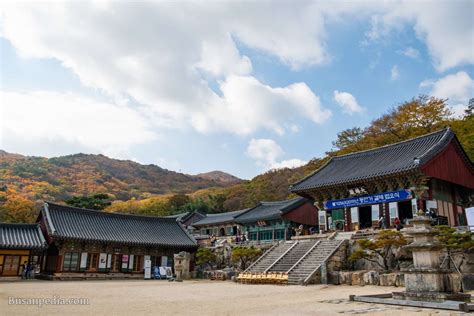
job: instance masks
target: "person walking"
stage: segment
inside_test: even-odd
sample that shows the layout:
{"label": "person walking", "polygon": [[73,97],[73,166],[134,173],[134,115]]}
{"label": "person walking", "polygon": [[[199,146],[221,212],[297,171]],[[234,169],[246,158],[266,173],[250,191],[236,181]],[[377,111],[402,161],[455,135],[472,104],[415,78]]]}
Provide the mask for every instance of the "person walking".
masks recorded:
{"label": "person walking", "polygon": [[394,221],[394,224],[398,232],[399,231],[400,231],[402,227],[400,219],[397,216]]}

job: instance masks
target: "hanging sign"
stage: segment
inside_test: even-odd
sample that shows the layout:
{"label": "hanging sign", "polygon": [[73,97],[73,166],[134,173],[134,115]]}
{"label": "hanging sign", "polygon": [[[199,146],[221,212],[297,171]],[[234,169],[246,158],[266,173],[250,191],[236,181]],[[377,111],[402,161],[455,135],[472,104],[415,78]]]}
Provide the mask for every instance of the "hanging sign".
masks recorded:
{"label": "hanging sign", "polygon": [[348,207],[353,207],[363,205],[382,203],[387,203],[391,202],[405,200],[413,198],[410,190],[400,190],[398,191],[387,192],[376,194],[356,197],[337,200],[329,200],[324,203],[325,209],[336,209]]}

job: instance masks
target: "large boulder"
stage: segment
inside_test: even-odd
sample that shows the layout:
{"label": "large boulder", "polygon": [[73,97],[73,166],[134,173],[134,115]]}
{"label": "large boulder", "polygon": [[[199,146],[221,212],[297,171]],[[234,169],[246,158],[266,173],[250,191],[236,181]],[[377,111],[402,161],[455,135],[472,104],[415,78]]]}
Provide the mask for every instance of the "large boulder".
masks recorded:
{"label": "large boulder", "polygon": [[384,274],[380,274],[379,277],[379,285],[382,286],[395,286],[396,284],[397,274],[393,273],[386,273]]}
{"label": "large boulder", "polygon": [[340,283],[339,274],[341,272],[335,271],[331,271],[333,272],[328,272],[328,284],[337,285],[341,284]]}
{"label": "large boulder", "polygon": [[339,274],[339,283],[343,285],[351,285],[352,283],[352,273],[354,272],[348,271],[340,271]]}
{"label": "large boulder", "polygon": [[365,273],[365,271],[356,271],[352,273],[351,278],[351,285],[363,285],[363,276]]}
{"label": "large boulder", "polygon": [[363,284],[366,285],[378,285],[379,283],[379,273],[376,271],[370,271],[363,274]]}

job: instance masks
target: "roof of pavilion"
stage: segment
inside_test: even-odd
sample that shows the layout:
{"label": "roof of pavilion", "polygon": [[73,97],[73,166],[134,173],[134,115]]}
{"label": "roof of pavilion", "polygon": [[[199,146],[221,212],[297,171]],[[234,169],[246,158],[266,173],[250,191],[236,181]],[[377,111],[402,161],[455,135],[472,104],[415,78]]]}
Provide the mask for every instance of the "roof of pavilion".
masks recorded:
{"label": "roof of pavilion", "polygon": [[249,209],[245,209],[243,210],[239,210],[230,212],[211,214],[207,214],[205,215],[207,216],[191,225],[197,227],[204,226],[210,226],[222,224],[230,223],[234,222],[236,217],[244,212],[248,210]]}
{"label": "roof of pavilion", "polygon": [[47,248],[47,244],[38,224],[20,224],[4,223],[0,223],[0,249],[35,249],[39,250]]}
{"label": "roof of pavilion", "polygon": [[42,209],[42,216],[45,221],[48,232],[51,236],[60,239],[96,242],[104,242],[119,243],[131,245],[163,247],[172,247],[193,248],[197,246],[195,239],[189,234],[175,218],[154,217],[115,213],[84,209],[51,203],[47,202]]}
{"label": "roof of pavilion", "polygon": [[247,210],[240,215],[236,217],[236,222],[241,223],[248,223],[260,221],[269,220],[280,219],[282,215],[283,215],[293,210],[307,202],[308,202],[308,199],[299,197],[293,199],[280,201],[270,202],[263,201],[253,208]]}
{"label": "roof of pavilion", "polygon": [[[331,158],[327,163],[310,175],[289,187],[291,191],[297,193],[322,188],[335,186],[344,184],[357,183],[361,181],[390,176],[396,174],[407,173],[418,170],[440,153],[450,144],[453,139],[457,140],[455,135],[450,128],[446,128],[433,133],[428,134],[401,142],[377,148]],[[472,167],[472,163],[462,149],[465,161],[466,159]]]}

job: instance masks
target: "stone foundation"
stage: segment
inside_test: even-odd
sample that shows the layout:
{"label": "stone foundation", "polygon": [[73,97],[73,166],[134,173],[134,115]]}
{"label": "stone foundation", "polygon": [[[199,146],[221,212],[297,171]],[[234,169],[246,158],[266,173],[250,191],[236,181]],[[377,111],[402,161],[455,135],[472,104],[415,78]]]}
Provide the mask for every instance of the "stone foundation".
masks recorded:
{"label": "stone foundation", "polygon": [[416,301],[430,301],[434,302],[455,301],[470,302],[470,294],[459,293],[425,292],[414,292],[407,291],[403,292],[393,292],[392,295],[393,299],[409,300]]}

